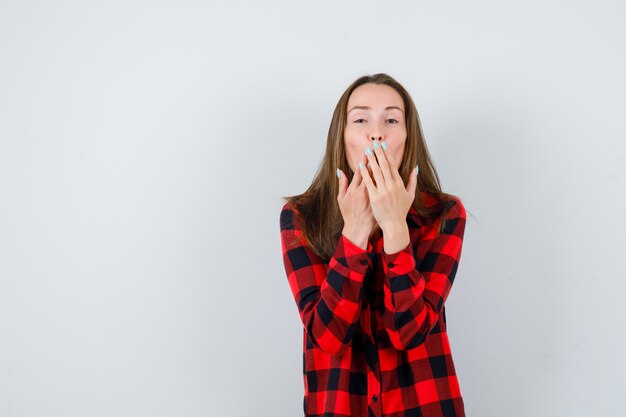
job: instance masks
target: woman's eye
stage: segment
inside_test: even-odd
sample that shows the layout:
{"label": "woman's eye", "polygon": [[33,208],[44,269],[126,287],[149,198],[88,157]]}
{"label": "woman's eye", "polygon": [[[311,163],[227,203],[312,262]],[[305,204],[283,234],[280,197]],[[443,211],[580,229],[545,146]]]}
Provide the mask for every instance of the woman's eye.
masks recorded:
{"label": "woman's eye", "polygon": [[[386,119],[389,121],[391,120],[395,122],[393,123],[391,124],[395,124],[399,123],[398,120],[394,119]],[[366,120],[361,118],[362,119],[357,119],[353,122],[355,123],[359,123],[359,121],[364,120]]]}

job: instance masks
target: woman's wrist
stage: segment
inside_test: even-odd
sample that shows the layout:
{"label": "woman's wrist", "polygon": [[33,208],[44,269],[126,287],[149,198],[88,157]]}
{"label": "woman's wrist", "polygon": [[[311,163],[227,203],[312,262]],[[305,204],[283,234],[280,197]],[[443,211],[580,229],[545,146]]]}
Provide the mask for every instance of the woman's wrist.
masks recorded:
{"label": "woman's wrist", "polygon": [[390,225],[383,229],[384,243],[384,252],[388,254],[392,254],[402,251],[410,242],[410,235],[408,225],[406,222]]}
{"label": "woman's wrist", "polygon": [[355,229],[344,227],[342,233],[348,239],[357,246],[366,251],[368,243],[369,233],[365,232]]}

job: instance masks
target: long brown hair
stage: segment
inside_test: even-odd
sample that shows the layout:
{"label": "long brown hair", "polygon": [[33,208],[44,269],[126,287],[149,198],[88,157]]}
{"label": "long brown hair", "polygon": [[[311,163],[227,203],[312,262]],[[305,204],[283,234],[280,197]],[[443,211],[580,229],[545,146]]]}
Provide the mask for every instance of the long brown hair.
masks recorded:
{"label": "long brown hair", "polygon": [[[339,187],[336,169],[340,168],[351,182],[354,173],[347,163],[344,141],[344,132],[347,121],[347,106],[350,95],[358,87],[366,83],[385,84],[395,89],[400,95],[404,103],[407,135],[403,157],[399,168],[399,172],[406,186],[410,174],[415,165],[419,166],[418,180],[415,199],[412,205],[425,224],[432,225],[438,218],[441,220],[439,233],[445,220],[447,202],[459,198],[453,195],[442,192],[438,175],[427,148],[417,110],[411,97],[404,87],[392,77],[384,73],[363,76],[355,80],[345,91],[340,98],[334,110],[327,137],[325,155],[309,188],[303,194],[281,197],[296,210],[304,236],[313,250],[324,260],[330,259],[334,252],[344,224],[337,200]],[[420,191],[425,193],[434,204],[425,204]]]}

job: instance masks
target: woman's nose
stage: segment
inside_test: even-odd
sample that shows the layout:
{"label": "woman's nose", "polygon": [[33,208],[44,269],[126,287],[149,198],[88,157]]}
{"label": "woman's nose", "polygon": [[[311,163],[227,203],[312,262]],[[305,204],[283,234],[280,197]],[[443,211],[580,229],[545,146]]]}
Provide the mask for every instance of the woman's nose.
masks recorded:
{"label": "woman's nose", "polygon": [[370,139],[375,140],[383,140],[383,126],[381,126],[379,122],[374,122],[371,127],[372,127],[371,131],[370,132]]}

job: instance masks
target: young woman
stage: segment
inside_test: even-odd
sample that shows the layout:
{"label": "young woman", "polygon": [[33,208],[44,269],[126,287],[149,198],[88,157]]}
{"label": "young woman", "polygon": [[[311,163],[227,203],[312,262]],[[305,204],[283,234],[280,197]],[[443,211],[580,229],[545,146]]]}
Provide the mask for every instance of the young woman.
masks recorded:
{"label": "young woman", "polygon": [[365,417],[406,417],[465,416],[464,405],[452,357],[446,329],[445,304],[458,269],[466,220],[465,209],[459,198],[441,191],[438,176],[427,149],[414,103],[406,90],[393,78],[384,73],[358,78],[344,92],[336,106],[327,137],[325,156],[311,185],[304,194],[287,197],[280,214],[281,243],[286,273],[303,325],[304,416]]}

